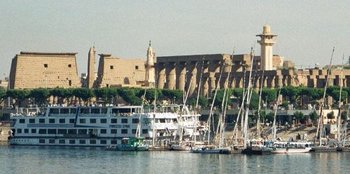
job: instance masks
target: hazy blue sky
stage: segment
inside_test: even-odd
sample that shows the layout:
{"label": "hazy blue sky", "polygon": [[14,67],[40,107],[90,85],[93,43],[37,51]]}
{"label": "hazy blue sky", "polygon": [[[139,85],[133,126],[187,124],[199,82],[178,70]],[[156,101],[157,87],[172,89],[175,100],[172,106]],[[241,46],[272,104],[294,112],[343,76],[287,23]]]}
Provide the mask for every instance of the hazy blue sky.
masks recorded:
{"label": "hazy blue sky", "polygon": [[335,57],[336,63],[341,63],[342,55],[349,57],[350,25],[350,1],[342,0],[337,1],[313,0],[304,1],[286,0],[218,0],[214,1],[204,0],[122,0],[23,0],[19,1],[9,0],[0,0],[0,56],[1,60],[0,67],[1,78],[9,74],[11,59],[21,51],[52,52],[77,52],[77,58],[79,66],[79,73],[86,72],[87,53],[89,48],[94,44],[98,53],[110,53],[115,56],[123,58],[145,58],[148,41],[152,39],[152,45],[158,56],[188,54],[231,53],[234,46],[237,54],[249,52],[251,46],[255,47],[258,56],[260,52],[260,48],[256,41],[256,34],[261,33],[263,24],[270,24],[273,33],[278,34],[277,43],[274,48],[274,54],[279,54],[293,61],[298,65],[312,66],[316,63],[323,65],[327,64],[330,58],[332,47],[336,46]]}

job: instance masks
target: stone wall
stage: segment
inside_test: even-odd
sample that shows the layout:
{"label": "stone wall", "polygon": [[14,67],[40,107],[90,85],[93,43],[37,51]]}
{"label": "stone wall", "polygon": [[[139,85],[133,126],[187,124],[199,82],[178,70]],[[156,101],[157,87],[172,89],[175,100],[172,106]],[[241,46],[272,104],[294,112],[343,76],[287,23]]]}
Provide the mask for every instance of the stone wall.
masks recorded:
{"label": "stone wall", "polygon": [[50,88],[61,87],[65,88],[74,87],[81,87],[80,79],[78,75],[77,69],[76,58],[76,53],[44,53],[26,52],[22,52],[13,58],[11,66],[10,79],[10,89],[40,88],[38,87],[46,88]]}
{"label": "stone wall", "polygon": [[127,86],[138,87],[142,86],[145,80],[145,61],[141,59],[122,59],[114,57],[108,54],[100,54],[98,73],[97,82],[96,80],[97,87],[101,87],[122,86]]}

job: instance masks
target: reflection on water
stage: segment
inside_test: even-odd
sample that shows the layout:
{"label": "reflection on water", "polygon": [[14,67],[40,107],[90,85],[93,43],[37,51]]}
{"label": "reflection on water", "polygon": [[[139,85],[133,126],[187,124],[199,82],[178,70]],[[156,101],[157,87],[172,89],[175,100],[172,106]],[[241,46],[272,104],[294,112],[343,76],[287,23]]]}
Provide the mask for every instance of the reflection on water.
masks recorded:
{"label": "reflection on water", "polygon": [[82,149],[42,147],[16,147],[0,146],[0,160],[1,168],[0,173],[127,173],[164,173],[168,174],[177,173],[207,174],[218,173],[304,173],[350,173],[350,153],[314,153],[286,155],[248,156],[239,154],[227,155],[193,154],[185,152],[125,152],[105,151],[101,149]]}

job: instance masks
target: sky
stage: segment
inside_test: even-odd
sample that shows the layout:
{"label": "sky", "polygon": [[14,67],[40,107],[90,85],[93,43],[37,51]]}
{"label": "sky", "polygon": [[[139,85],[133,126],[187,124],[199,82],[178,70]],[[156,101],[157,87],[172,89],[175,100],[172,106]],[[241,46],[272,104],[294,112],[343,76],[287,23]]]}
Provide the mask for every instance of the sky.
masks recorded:
{"label": "sky", "polygon": [[329,64],[333,47],[335,47],[334,58],[334,64],[341,64],[344,55],[347,61],[350,55],[350,37],[350,1],[314,0],[303,1],[287,0],[150,0],[27,0],[0,0],[0,80],[9,75],[12,58],[21,51],[44,52],[76,52],[79,74],[87,71],[87,55],[90,47],[95,46],[97,54],[109,53],[116,57],[128,59],[135,58],[146,59],[146,52],[149,40],[152,40],[152,46],[158,56],[229,53],[242,54],[249,53],[252,46],[258,56],[260,54],[260,47],[256,35],[261,33],[264,25],[269,24],[273,33],[278,35],[272,52],[294,62],[298,68],[314,67],[316,63],[323,65]]}

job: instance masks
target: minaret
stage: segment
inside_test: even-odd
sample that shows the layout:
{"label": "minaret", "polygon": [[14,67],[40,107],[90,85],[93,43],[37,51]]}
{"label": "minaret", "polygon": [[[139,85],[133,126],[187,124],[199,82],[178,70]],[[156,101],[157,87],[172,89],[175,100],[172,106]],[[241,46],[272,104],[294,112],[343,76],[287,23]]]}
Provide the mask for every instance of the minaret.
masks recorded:
{"label": "minaret", "polygon": [[155,53],[152,48],[151,45],[151,41],[149,41],[149,46],[147,50],[147,58],[145,66],[146,71],[145,80],[146,84],[145,85],[149,87],[155,87],[155,69],[154,65],[155,61]]}
{"label": "minaret", "polygon": [[264,27],[263,25],[263,33],[255,36],[260,37],[260,40],[256,41],[261,45],[261,70],[273,70],[273,51],[272,47],[275,42],[275,37],[278,36],[273,34],[272,35],[271,30],[269,25],[265,25]]}
{"label": "minaret", "polygon": [[88,88],[92,88],[94,87],[95,75],[95,47],[91,47],[93,48],[90,48],[88,55],[88,69],[87,74],[88,72],[87,77],[87,86]]}

